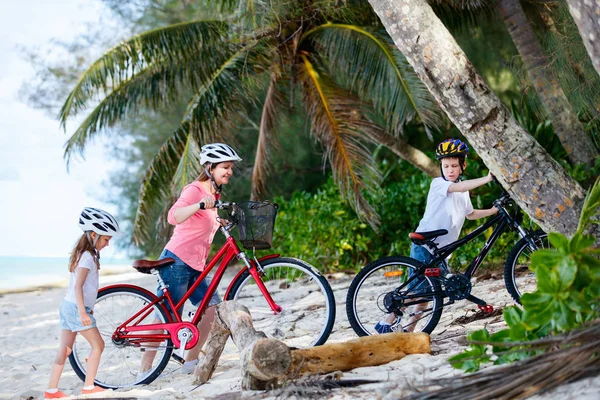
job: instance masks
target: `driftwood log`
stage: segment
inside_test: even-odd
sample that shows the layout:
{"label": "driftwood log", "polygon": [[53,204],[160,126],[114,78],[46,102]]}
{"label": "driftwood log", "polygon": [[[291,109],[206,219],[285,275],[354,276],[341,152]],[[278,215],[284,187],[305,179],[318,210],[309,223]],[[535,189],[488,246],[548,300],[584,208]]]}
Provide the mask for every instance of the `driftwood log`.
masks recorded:
{"label": "driftwood log", "polygon": [[402,358],[407,354],[430,353],[430,337],[424,333],[394,333],[364,337],[341,343],[334,343],[306,349],[290,349],[282,342],[276,339],[268,338],[263,333],[254,329],[249,311],[246,307],[233,301],[226,301],[216,307],[215,319],[206,344],[204,356],[200,359],[195,371],[196,378],[195,384],[205,384],[211,377],[215,369],[226,342],[230,335],[240,352],[242,376],[242,389],[260,390],[277,387],[281,381],[308,375],[329,373],[335,371],[347,371],[355,368],[380,365]]}

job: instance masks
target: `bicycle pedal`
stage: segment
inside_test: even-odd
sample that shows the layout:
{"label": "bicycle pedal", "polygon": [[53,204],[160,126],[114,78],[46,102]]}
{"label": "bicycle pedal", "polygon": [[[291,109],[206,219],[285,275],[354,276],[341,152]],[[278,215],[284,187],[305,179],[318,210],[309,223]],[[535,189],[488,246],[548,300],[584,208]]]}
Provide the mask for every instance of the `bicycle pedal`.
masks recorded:
{"label": "bicycle pedal", "polygon": [[441,269],[439,268],[426,268],[424,274],[425,276],[430,277],[439,277],[441,274]]}
{"label": "bicycle pedal", "polygon": [[487,313],[492,313],[494,311],[494,307],[492,305],[488,305],[482,306],[483,305],[478,305],[478,308],[484,312]]}
{"label": "bicycle pedal", "polygon": [[185,359],[178,355],[174,353],[171,355],[173,359],[174,359],[178,362],[183,365],[185,363]]}

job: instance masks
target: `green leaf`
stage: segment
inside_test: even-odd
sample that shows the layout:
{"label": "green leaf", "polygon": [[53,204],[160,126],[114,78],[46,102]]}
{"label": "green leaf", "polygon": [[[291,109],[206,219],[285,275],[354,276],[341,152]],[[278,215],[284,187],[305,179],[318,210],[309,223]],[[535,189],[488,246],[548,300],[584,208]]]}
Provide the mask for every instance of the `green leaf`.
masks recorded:
{"label": "green leaf", "polygon": [[512,328],[518,325],[521,325],[522,321],[522,310],[515,306],[509,306],[504,309],[503,313],[503,317],[508,326]]}
{"label": "green leaf", "polygon": [[559,287],[559,291],[566,291],[570,287],[574,280],[576,276],[577,272],[577,265],[575,261],[572,257],[568,256],[563,258],[556,268],[557,273],[556,276],[557,281],[555,284]]}
{"label": "green leaf", "polygon": [[563,253],[568,253],[569,251],[569,239],[560,233],[552,232],[548,234],[549,242],[550,240],[551,245]]}
{"label": "green leaf", "polygon": [[590,235],[584,235],[578,232],[574,234],[569,243],[570,253],[578,253],[591,246],[595,243],[595,238]]}
{"label": "green leaf", "polygon": [[531,269],[535,271],[538,266],[544,266],[550,268],[556,266],[564,256],[564,255],[555,249],[540,249],[531,254]]}

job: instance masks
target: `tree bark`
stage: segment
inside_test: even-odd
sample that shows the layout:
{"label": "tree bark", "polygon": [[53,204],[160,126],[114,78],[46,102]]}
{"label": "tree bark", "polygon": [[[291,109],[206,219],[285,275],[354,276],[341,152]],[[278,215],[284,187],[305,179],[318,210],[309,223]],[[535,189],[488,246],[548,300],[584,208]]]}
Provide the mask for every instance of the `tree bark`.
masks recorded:
{"label": "tree bark", "polygon": [[402,358],[407,354],[430,354],[430,336],[425,333],[411,333],[397,332],[388,334],[362,337],[341,343],[333,343],[311,348],[292,350],[291,354],[292,360],[288,375],[294,377],[305,375],[322,374],[337,371],[346,371],[361,367],[382,365]]}
{"label": "tree bark", "polygon": [[430,353],[430,339],[427,333],[395,333],[358,338],[344,343],[326,344],[321,346],[305,349],[290,349],[281,341],[265,337],[264,333],[255,331],[247,308],[233,301],[226,301],[216,306],[215,319],[207,342],[205,355],[199,362],[195,371],[195,384],[202,384],[208,381],[212,375],[230,333],[240,353],[242,376],[242,389],[261,390],[275,388],[282,382],[302,376],[327,373],[335,371],[345,371],[360,367],[380,365],[402,358],[407,354]]}
{"label": "tree bark", "polygon": [[398,137],[394,137],[378,130],[373,130],[371,138],[374,142],[384,145],[398,156],[411,164],[432,178],[437,177],[441,175],[439,164],[433,160],[420,150],[412,146],[402,138]]}
{"label": "tree bark", "polygon": [[570,12],[577,26],[586,49],[598,74],[600,74],[600,0],[567,0]]}
{"label": "tree bark", "polygon": [[594,161],[598,153],[591,139],[585,131],[574,110],[550,67],[550,63],[543,50],[524,12],[519,0],[498,0],[498,7],[511,37],[523,61],[530,79],[546,111],[546,115],[552,122],[554,130],[572,163],[581,163],[589,165]]}
{"label": "tree bark", "polygon": [[477,73],[456,42],[425,0],[369,0],[391,37],[451,120],[460,130],[490,169],[522,209],[547,232],[559,232],[571,237],[576,230],[585,194],[584,190],[564,170],[519,124]]}

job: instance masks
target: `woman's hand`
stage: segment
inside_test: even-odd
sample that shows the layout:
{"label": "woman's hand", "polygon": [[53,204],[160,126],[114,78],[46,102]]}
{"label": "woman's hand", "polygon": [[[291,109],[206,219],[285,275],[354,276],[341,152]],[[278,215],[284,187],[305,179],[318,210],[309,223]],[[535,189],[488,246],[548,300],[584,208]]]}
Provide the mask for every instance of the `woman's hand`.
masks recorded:
{"label": "woman's hand", "polygon": [[92,324],[92,322],[90,316],[84,311],[85,312],[80,312],[80,316],[81,322],[83,326],[88,326]]}
{"label": "woman's hand", "polygon": [[210,209],[214,207],[215,203],[215,199],[211,196],[207,196],[203,198],[202,198],[200,202],[204,203],[204,209]]}

